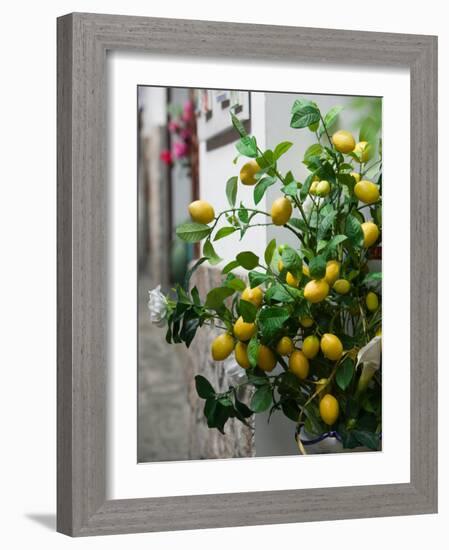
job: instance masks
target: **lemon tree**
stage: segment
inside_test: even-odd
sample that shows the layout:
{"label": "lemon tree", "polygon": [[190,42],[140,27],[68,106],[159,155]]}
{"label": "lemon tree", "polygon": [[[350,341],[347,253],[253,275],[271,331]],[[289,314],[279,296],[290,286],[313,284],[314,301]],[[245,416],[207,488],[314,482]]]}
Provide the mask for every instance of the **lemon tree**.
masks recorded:
{"label": "lemon tree", "polygon": [[[279,171],[278,160],[294,146],[287,140],[262,151],[255,136],[248,135],[238,118],[230,114],[238,137],[235,148],[245,161],[239,173],[222,183],[230,207],[216,214],[214,206],[203,200],[194,201],[189,208],[191,222],[178,226],[176,235],[188,242],[202,242],[202,255],[187,273],[184,285],[178,285],[168,303],[166,342],[190,345],[198,330],[208,326],[220,331],[211,344],[211,356],[220,369],[220,362],[232,358],[243,370],[243,381],[223,392],[217,392],[202,375],[195,378],[198,395],[205,400],[204,412],[209,427],[224,431],[228,418],[235,418],[246,424],[251,415],[268,410],[272,414],[279,411],[313,436],[325,433],[331,428],[339,433],[345,449],[362,445],[378,450],[381,430],[381,369],[365,370],[357,356],[382,332],[381,272],[372,269],[371,252],[382,240],[382,162],[380,141],[369,120],[363,121],[357,136],[347,129],[336,127],[342,107],[336,106],[324,114],[315,102],[299,97],[292,106],[290,126],[298,131],[311,132],[316,141],[305,152],[297,151],[307,169],[307,176],[300,181],[294,174],[294,167],[286,173]],[[192,274],[203,262],[215,266],[223,263],[214,247],[216,241],[237,233],[243,242],[251,228],[261,224],[275,226],[293,235],[296,246],[270,240],[262,258],[248,248],[225,265],[221,265],[222,283],[202,297],[190,282]],[[250,205],[238,201],[240,185],[253,187],[253,200]],[[269,188],[275,189],[275,199],[266,212],[258,206]],[[243,385],[253,388],[249,403],[240,402],[238,388]]]}

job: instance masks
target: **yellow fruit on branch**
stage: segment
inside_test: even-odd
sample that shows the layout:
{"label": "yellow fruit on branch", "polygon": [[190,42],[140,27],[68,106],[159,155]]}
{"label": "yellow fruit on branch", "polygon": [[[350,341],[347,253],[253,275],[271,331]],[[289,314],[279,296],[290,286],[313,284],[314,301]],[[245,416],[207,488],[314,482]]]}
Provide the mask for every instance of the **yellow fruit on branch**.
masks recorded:
{"label": "yellow fruit on branch", "polygon": [[277,360],[275,355],[271,349],[265,345],[261,344],[259,347],[257,355],[257,364],[260,369],[266,372],[271,372],[275,367],[277,363]]}
{"label": "yellow fruit on branch", "polygon": [[373,154],[373,147],[369,143],[365,141],[361,141],[356,144],[353,151],[361,162],[364,163],[368,162],[371,158]]}
{"label": "yellow fruit on branch", "polygon": [[243,165],[240,171],[240,178],[241,182],[245,185],[254,185],[258,182],[255,177],[256,173],[260,171],[260,168],[258,164],[255,160],[251,160]]}
{"label": "yellow fruit on branch", "polygon": [[286,280],[287,284],[294,287],[298,287],[299,285],[299,279],[296,277],[290,272],[288,272],[286,276]]}
{"label": "yellow fruit on branch", "polygon": [[312,280],[308,282],[304,288],[304,295],[305,299],[312,303],[318,303],[322,301],[326,298],[329,293],[329,285],[325,279],[319,280]]}
{"label": "yellow fruit on branch", "polygon": [[235,337],[242,341],[247,341],[251,339],[255,335],[257,328],[255,323],[249,323],[244,321],[241,315],[237,320],[234,325],[233,330]]}
{"label": "yellow fruit on branch", "polygon": [[294,344],[291,338],[285,336],[281,338],[277,344],[276,349],[277,353],[282,356],[286,356],[291,354],[293,352],[294,348]]}
{"label": "yellow fruit on branch", "polygon": [[341,340],[334,334],[327,333],[322,336],[320,344],[323,355],[327,358],[332,361],[338,361],[341,357],[343,353],[343,346]]}
{"label": "yellow fruit on branch", "polygon": [[302,266],[302,271],[304,275],[310,278],[310,273],[309,268],[304,262]]}
{"label": "yellow fruit on branch", "polygon": [[309,188],[309,194],[314,196],[317,195],[317,187],[319,182],[317,181],[312,181],[312,182]]}
{"label": "yellow fruit on branch", "polygon": [[331,190],[331,186],[327,180],[323,180],[319,182],[318,181],[316,188],[315,194],[320,197],[323,197],[328,196]]}
{"label": "yellow fruit on branch", "polygon": [[310,335],[304,339],[302,347],[302,351],[307,358],[311,359],[315,358],[319,351],[320,347],[320,341],[318,337],[314,335]]}
{"label": "yellow fruit on branch", "polygon": [[215,218],[215,214],[214,209],[211,204],[206,201],[202,200],[196,200],[191,203],[188,207],[189,213],[191,217],[192,221],[203,224],[207,224],[211,222]]}
{"label": "yellow fruit on branch", "polygon": [[375,243],[379,237],[380,233],[379,229],[374,222],[368,221],[370,222],[365,222],[360,225],[362,229],[364,237],[364,247],[367,248],[371,247]]}
{"label": "yellow fruit on branch", "polygon": [[354,189],[354,193],[358,199],[362,202],[366,204],[372,204],[378,201],[380,195],[378,186],[374,183],[368,180],[361,180],[355,185]]}
{"label": "yellow fruit on branch", "polygon": [[215,361],[221,361],[225,359],[230,355],[234,348],[234,340],[232,336],[228,333],[223,333],[215,338],[212,343],[211,348],[211,352],[212,356]]}
{"label": "yellow fruit on branch", "polygon": [[255,307],[259,308],[261,305],[263,301],[263,291],[258,287],[252,289],[248,287],[242,293],[241,298],[246,301],[251,302]]}
{"label": "yellow fruit on branch", "polygon": [[333,290],[334,290],[339,294],[345,295],[346,294],[350,291],[351,285],[349,281],[345,279],[337,279],[333,285]]}
{"label": "yellow fruit on branch", "polygon": [[316,392],[320,392],[318,394],[319,399],[322,399],[329,391],[329,382],[327,378],[322,378],[317,381],[316,386]]}
{"label": "yellow fruit on branch", "polygon": [[336,149],[340,152],[345,154],[349,153],[353,151],[356,144],[354,138],[350,132],[343,130],[339,130],[333,134],[332,139],[333,144]]}
{"label": "yellow fruit on branch", "polygon": [[308,358],[304,354],[301,350],[294,350],[290,356],[289,361],[289,370],[301,380],[305,380],[308,376],[310,367]]}
{"label": "yellow fruit on branch", "polygon": [[271,216],[273,224],[280,226],[285,225],[291,217],[292,211],[292,205],[290,201],[285,197],[280,197],[274,201],[271,210]]}
{"label": "yellow fruit on branch", "polygon": [[334,424],[337,420],[339,415],[339,405],[337,400],[334,396],[330,394],[325,394],[321,400],[319,406],[319,410],[321,418],[326,424],[330,426]]}
{"label": "yellow fruit on branch", "polygon": [[325,279],[329,285],[330,286],[332,286],[338,278],[339,277],[341,264],[337,261],[335,260],[331,260],[327,262],[326,266]]}
{"label": "yellow fruit on branch", "polygon": [[365,298],[365,301],[367,309],[371,312],[373,312],[377,310],[379,306],[379,302],[377,294],[371,291],[369,292],[368,292]]}
{"label": "yellow fruit on branch", "polygon": [[309,328],[310,327],[314,324],[314,320],[312,318],[308,317],[304,316],[306,317],[301,317],[299,320],[300,324],[305,328]]}
{"label": "yellow fruit on branch", "polygon": [[247,344],[246,344],[242,342],[238,341],[235,346],[235,348],[234,352],[236,361],[242,368],[246,369],[250,367],[251,366],[248,358],[247,351]]}
{"label": "yellow fruit on branch", "polygon": [[278,269],[279,274],[283,269],[284,268],[283,263],[281,259],[279,259],[277,265]]}

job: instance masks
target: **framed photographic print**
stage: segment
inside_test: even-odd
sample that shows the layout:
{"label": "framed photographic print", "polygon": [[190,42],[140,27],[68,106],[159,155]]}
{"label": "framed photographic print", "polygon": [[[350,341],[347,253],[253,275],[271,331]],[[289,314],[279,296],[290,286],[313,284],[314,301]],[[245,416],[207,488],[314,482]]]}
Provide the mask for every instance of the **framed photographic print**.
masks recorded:
{"label": "framed photographic print", "polygon": [[437,62],[436,37],[70,13],[58,20],[58,531],[75,536],[295,522],[437,512],[436,208],[437,204]]}

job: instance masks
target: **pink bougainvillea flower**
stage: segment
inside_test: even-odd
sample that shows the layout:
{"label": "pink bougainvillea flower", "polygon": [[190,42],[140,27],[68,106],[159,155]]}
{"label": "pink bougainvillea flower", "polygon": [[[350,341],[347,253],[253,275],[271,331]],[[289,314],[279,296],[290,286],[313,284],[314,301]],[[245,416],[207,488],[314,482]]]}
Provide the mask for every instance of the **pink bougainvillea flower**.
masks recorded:
{"label": "pink bougainvillea flower", "polygon": [[172,121],[169,121],[168,126],[169,131],[173,133],[177,133],[180,129],[180,126],[178,122],[174,120],[170,120]]}
{"label": "pink bougainvillea flower", "polygon": [[188,122],[193,119],[194,110],[194,106],[192,101],[187,101],[184,105],[183,109],[182,118],[183,121]]}
{"label": "pink bougainvillea flower", "polygon": [[175,142],[173,146],[174,154],[176,158],[182,158],[188,155],[188,145],[184,142]]}
{"label": "pink bougainvillea flower", "polygon": [[162,150],[160,154],[160,159],[164,164],[168,165],[172,164],[173,161],[171,152],[168,150]]}

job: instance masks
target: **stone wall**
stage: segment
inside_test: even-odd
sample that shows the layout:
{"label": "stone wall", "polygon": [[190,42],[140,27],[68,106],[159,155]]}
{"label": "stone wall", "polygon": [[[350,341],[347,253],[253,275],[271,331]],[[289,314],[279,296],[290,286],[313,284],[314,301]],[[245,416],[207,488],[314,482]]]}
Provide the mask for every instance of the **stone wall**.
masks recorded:
{"label": "stone wall", "polygon": [[[233,353],[227,360],[220,362],[213,361],[210,352],[211,341],[222,331],[203,326],[198,332],[188,352],[190,357],[188,374],[189,386],[188,399],[191,410],[190,420],[191,424],[189,448],[190,458],[195,459],[202,458],[206,459],[215,458],[250,457],[255,456],[254,429],[254,417],[248,419],[251,429],[236,419],[229,419],[225,427],[225,436],[217,430],[208,428],[203,411],[205,401],[199,398],[196,392],[194,381],[195,375],[200,374],[206,377],[217,391],[221,392],[227,390],[230,385],[236,385],[236,374],[241,374],[241,369],[236,364]],[[200,296],[204,297],[211,288],[219,285],[222,277],[220,270],[202,265],[195,273],[192,279],[192,284],[198,287]],[[247,403],[250,398],[247,389],[242,389],[241,399]]]}

